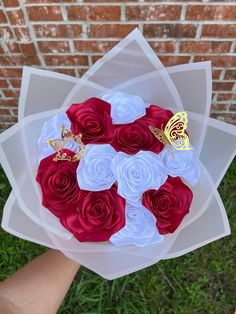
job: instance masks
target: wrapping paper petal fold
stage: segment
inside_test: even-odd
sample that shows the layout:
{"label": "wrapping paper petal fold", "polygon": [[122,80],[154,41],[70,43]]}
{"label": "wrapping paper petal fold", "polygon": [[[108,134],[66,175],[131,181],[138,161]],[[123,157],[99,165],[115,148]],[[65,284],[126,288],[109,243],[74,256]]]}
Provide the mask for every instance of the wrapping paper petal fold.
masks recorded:
{"label": "wrapping paper petal fold", "polygon": [[[19,237],[53,248],[59,249],[68,257],[82,264],[107,279],[114,279],[151,265],[162,259],[172,258],[182,255],[230,233],[226,212],[217,190],[218,186],[236,153],[236,127],[213,119],[209,118],[211,99],[211,70],[209,61],[177,66],[165,69],[137,28],[95,64],[89,70],[81,79],[73,78],[62,74],[24,67],[19,107],[19,123],[0,135],[0,160],[13,188],[4,209],[2,227],[7,231]],[[47,120],[57,115],[62,115],[72,103],[80,103],[91,97],[102,97],[102,95],[115,92],[126,93],[140,97],[147,104],[154,104],[173,111],[186,110],[189,118],[188,131],[195,153],[194,158],[199,158],[200,172],[199,182],[192,188],[194,196],[190,212],[184,219],[175,233],[165,236],[159,241],[153,241],[151,245],[146,247],[134,247],[128,243],[123,247],[114,246],[110,242],[92,243],[80,243],[69,233],[49,211],[41,206],[41,194],[35,179],[38,163],[38,153],[37,140],[40,136],[42,127]],[[182,177],[190,184],[194,184],[199,174],[198,169],[193,169]],[[91,181],[83,184],[92,184],[95,190],[100,186]],[[137,105],[136,117],[143,113]],[[107,173],[110,179],[109,185],[113,183],[112,175]],[[42,146],[45,136],[41,134]],[[117,113],[116,118],[121,117]]]}

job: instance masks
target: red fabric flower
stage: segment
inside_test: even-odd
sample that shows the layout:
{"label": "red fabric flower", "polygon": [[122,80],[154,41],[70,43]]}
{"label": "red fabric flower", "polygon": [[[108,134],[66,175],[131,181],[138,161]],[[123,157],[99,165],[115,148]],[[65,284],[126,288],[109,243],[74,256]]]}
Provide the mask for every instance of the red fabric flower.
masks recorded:
{"label": "red fabric flower", "polygon": [[76,135],[82,132],[82,140],[84,144],[93,143],[103,143],[101,144],[110,143],[113,141],[114,133],[114,128],[112,122],[111,115],[110,117],[111,106],[110,104],[100,99],[94,97],[87,100],[83,103],[79,104],[72,104],[67,111],[67,115],[71,122],[71,131]]}
{"label": "red fabric flower", "polygon": [[125,199],[118,195],[116,185],[113,185],[110,189],[97,192],[93,192],[81,190],[76,199],[69,204],[66,212],[62,215],[60,219],[65,228],[69,230],[79,241],[83,242],[87,241],[94,242],[107,241],[111,236],[113,234],[119,231],[125,224]]}
{"label": "red fabric flower", "polygon": [[151,151],[155,153],[159,153],[163,148],[164,145],[153,135],[149,129],[149,124],[160,129],[166,125],[166,124],[173,115],[171,111],[163,109],[155,105],[151,105],[146,111],[146,115],[142,118],[138,119],[132,123],[119,125],[115,125],[115,136],[112,145],[117,151],[122,151],[130,155],[135,154],[141,150],[147,151]]}
{"label": "red fabric flower", "polygon": [[185,215],[189,212],[189,210],[192,200],[193,195],[191,190],[183,183],[179,177],[168,177],[165,183],[157,190],[150,190],[146,191],[143,195],[142,201],[143,205],[153,213],[157,220],[157,227],[161,235],[162,234],[173,233],[177,228],[180,224]]}
{"label": "red fabric flower", "polygon": [[155,105],[151,105],[146,111],[146,115],[145,116],[140,119],[142,119],[148,123],[152,124],[151,125],[160,129],[161,129],[162,127],[163,131],[165,126],[169,120],[173,115],[172,111],[164,109],[160,107]]}
{"label": "red fabric flower", "polygon": [[[76,174],[76,170],[78,166],[78,162],[60,161],[53,161],[53,159],[56,154],[53,154],[42,160],[41,160],[36,178],[41,187],[42,193],[42,202],[43,206],[50,210],[52,213],[58,217],[60,217],[66,209],[68,202],[75,198],[79,191],[79,187],[77,183]],[[72,156],[75,154],[69,150],[62,150],[70,156]]]}

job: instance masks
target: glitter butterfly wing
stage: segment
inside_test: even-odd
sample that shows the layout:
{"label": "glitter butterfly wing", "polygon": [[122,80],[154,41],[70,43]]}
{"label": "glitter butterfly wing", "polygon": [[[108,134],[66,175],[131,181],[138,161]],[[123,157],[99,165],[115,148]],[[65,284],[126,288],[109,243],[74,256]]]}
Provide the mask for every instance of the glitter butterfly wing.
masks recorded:
{"label": "glitter butterfly wing", "polygon": [[168,122],[165,127],[164,132],[165,136],[170,144],[177,150],[191,150],[191,148],[189,145],[189,138],[185,131],[186,131],[188,121],[187,117],[187,113],[184,111],[182,112],[177,112]]}
{"label": "glitter butterfly wing", "polygon": [[[69,130],[64,126],[62,124],[61,129],[61,139],[59,139],[47,140],[47,142],[57,153],[53,160],[56,161],[61,160],[65,160],[69,161],[74,162],[81,160],[84,155],[85,151],[85,146],[81,140],[82,136],[81,134],[75,135],[72,134],[71,130]],[[67,153],[63,152],[62,151],[62,150],[69,141],[73,141],[77,142],[80,146],[80,148],[78,152],[72,157],[67,155]]]}
{"label": "glitter butterfly wing", "polygon": [[49,144],[53,149],[54,150],[57,152],[61,151],[70,140],[71,139],[67,138],[65,139],[61,139],[47,140],[47,144]]}
{"label": "glitter butterfly wing", "polygon": [[156,138],[162,143],[165,145],[169,144],[168,140],[166,136],[162,130],[154,127],[153,126],[149,126],[150,131],[151,131]]}
{"label": "glitter butterfly wing", "polygon": [[190,150],[191,148],[189,145],[189,140],[188,136],[185,132],[187,125],[188,120],[187,117],[187,113],[185,112],[178,112],[168,121],[165,127],[164,131],[161,130],[152,126],[148,126],[150,130],[159,141],[166,145],[166,147],[172,156],[174,154],[173,153],[169,145],[171,145],[177,150]]}
{"label": "glitter butterfly wing", "polygon": [[149,128],[150,130],[157,139],[164,144],[168,151],[171,156],[173,157],[174,154],[170,144],[168,141],[168,139],[163,131],[159,129],[152,126],[149,126]]}

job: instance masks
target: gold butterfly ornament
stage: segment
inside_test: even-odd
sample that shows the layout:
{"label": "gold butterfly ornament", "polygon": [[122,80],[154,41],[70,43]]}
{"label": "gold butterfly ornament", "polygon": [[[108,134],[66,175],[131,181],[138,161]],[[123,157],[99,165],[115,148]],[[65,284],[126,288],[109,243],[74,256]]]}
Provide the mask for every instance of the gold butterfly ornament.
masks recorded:
{"label": "gold butterfly ornament", "polygon": [[[54,161],[65,160],[72,162],[77,162],[75,161],[81,160],[85,153],[85,146],[82,141],[82,134],[80,133],[77,135],[73,135],[71,131],[67,129],[63,124],[61,127],[61,138],[59,139],[47,140],[47,144],[49,144],[57,153],[55,157],[53,159]],[[75,155],[71,157],[67,153],[63,153],[62,150],[66,145],[69,141],[74,141],[80,145],[80,149],[79,150]]]}
{"label": "gold butterfly ornament", "polygon": [[189,138],[185,131],[186,131],[188,121],[187,117],[187,113],[184,111],[180,112],[177,112],[167,123],[164,129],[164,130],[157,128],[154,127],[150,125],[149,128],[150,130],[157,139],[164,144],[172,157],[174,156],[174,153],[172,147],[173,147],[177,150],[191,150],[192,148],[190,147]]}

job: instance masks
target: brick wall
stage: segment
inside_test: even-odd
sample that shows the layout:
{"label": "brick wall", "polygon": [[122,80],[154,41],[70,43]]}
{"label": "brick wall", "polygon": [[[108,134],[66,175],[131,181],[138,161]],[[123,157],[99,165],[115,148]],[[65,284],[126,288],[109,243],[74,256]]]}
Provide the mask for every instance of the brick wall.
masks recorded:
{"label": "brick wall", "polygon": [[138,26],[162,61],[167,66],[205,60],[212,60],[213,68],[213,89],[212,116],[231,123],[236,124],[236,42],[236,1],[202,1],[192,0],[191,2],[178,0],[155,1],[133,0],[128,1],[102,0],[24,0],[2,0],[0,8],[0,90],[0,129],[5,129],[17,121],[17,106],[23,65],[33,66],[80,77],[92,64],[134,28]]}

